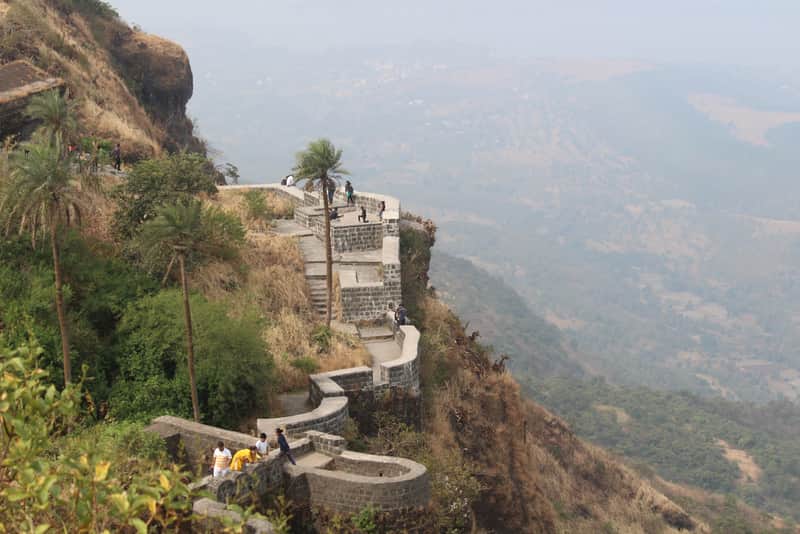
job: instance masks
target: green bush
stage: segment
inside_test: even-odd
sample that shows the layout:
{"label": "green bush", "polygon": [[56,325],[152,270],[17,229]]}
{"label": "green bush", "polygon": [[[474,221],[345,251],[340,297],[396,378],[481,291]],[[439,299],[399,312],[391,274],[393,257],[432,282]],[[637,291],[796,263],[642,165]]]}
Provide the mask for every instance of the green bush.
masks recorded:
{"label": "green bush", "polygon": [[114,18],[118,18],[118,12],[110,3],[103,0],[50,0],[56,8],[66,14],[77,12],[83,15],[91,17]]}
{"label": "green bush", "polygon": [[[116,350],[119,362],[119,374],[111,395],[111,411],[119,418],[143,421],[167,413],[188,417],[192,414],[186,357],[184,321],[181,292],[175,290],[166,290],[131,304],[124,314],[117,333]],[[227,306],[223,303],[212,303],[197,294],[190,298],[193,319],[198,395],[204,422],[214,425],[232,427],[262,404],[272,385],[273,362],[261,337],[261,322],[256,314],[246,311],[234,320],[227,316]]]}
{"label": "green bush", "polygon": [[313,374],[319,370],[319,362],[315,359],[311,357],[301,357],[290,360],[290,365],[306,374]]}
{"label": "green bush", "polygon": [[373,506],[369,505],[351,517],[351,521],[354,527],[360,532],[367,534],[374,533],[378,531],[376,524],[376,510]]}
{"label": "green bush", "polygon": [[328,353],[330,350],[333,332],[330,328],[324,325],[318,325],[313,331],[311,335],[312,340],[319,348],[319,353]]}
{"label": "green bush", "polygon": [[[88,364],[89,379],[87,389],[98,405],[104,403],[108,397],[110,383],[117,365],[110,345],[118,322],[129,302],[157,290],[156,282],[124,262],[111,256],[98,244],[91,246],[76,234],[69,233],[62,244],[62,264],[65,280],[64,295],[75,369]],[[56,383],[62,383],[62,366],[60,356],[60,336],[53,302],[54,294],[52,261],[48,246],[31,249],[29,240],[22,238],[0,239],[0,319],[7,342],[15,344],[24,343],[33,334],[45,350],[39,363]]]}
{"label": "green bush", "polygon": [[248,219],[252,221],[268,221],[273,218],[271,209],[263,192],[257,189],[252,189],[245,192],[242,196],[244,200]]}
{"label": "green bush", "polygon": [[[35,346],[22,345],[12,351],[0,345],[0,418],[3,422],[0,442],[0,530],[19,532],[117,532],[180,531],[181,523],[188,524],[191,517],[191,494],[179,471],[162,469],[154,463],[144,462],[127,471],[120,471],[120,452],[109,449],[141,431],[121,427],[106,433],[102,427],[89,430],[85,436],[72,436],[69,431],[79,423],[80,391],[82,384],[73,385],[60,392],[48,380],[47,373],[35,365],[42,352]],[[140,444],[133,438],[124,454],[134,451],[131,447]],[[93,436],[99,436],[101,441],[94,441]],[[122,433],[114,438],[116,430]]]}

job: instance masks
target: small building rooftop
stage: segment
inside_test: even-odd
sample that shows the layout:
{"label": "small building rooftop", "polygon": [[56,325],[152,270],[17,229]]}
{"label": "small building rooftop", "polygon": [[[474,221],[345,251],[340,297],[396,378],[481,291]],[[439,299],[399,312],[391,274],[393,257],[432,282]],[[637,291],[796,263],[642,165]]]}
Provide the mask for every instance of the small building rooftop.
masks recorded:
{"label": "small building rooftop", "polygon": [[15,101],[48,90],[64,87],[65,83],[63,79],[51,76],[47,73],[25,61],[20,60],[0,65],[0,105]]}

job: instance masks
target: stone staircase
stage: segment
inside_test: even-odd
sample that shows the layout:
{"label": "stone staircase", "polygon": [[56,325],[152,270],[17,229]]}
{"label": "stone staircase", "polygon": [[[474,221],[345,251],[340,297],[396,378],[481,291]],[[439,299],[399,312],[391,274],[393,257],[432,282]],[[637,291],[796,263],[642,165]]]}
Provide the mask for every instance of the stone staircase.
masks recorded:
{"label": "stone staircase", "polygon": [[319,318],[323,318],[326,316],[327,308],[327,284],[324,276],[321,278],[307,276],[307,281],[312,308],[315,315]]}

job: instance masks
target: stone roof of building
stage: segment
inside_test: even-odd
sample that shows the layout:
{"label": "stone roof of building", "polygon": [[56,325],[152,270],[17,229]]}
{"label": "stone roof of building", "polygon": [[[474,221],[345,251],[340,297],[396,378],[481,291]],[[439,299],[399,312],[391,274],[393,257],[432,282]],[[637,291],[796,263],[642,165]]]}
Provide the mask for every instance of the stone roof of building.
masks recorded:
{"label": "stone roof of building", "polygon": [[27,62],[20,60],[0,65],[0,105],[33,95],[48,90],[64,86],[65,82],[61,78],[53,77]]}

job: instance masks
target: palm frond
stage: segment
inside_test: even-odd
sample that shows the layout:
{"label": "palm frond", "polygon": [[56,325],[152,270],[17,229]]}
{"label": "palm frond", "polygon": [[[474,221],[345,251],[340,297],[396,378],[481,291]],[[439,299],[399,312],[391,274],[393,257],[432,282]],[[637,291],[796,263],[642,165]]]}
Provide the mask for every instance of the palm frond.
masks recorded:
{"label": "palm frond", "polygon": [[323,138],[310,142],[306,150],[299,152],[296,156],[296,163],[294,170],[295,178],[299,181],[309,181],[314,183],[318,188],[325,178],[337,180],[343,175],[351,174],[341,165],[342,150],[336,148],[330,140]]}

